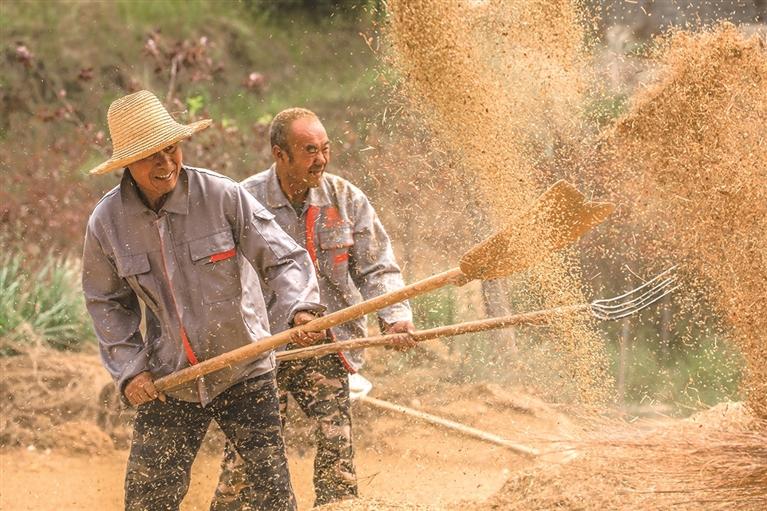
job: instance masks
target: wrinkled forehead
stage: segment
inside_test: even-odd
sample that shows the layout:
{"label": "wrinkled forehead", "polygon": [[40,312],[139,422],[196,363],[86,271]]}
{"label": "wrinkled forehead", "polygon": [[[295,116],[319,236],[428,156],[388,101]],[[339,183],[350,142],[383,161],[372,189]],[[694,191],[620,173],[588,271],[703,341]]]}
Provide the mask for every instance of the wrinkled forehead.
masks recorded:
{"label": "wrinkled forehead", "polygon": [[300,147],[308,145],[313,145],[320,146],[325,145],[328,141],[328,137],[325,129],[321,122],[317,119],[312,117],[305,117],[294,120],[291,124],[288,133],[288,140],[291,145]]}

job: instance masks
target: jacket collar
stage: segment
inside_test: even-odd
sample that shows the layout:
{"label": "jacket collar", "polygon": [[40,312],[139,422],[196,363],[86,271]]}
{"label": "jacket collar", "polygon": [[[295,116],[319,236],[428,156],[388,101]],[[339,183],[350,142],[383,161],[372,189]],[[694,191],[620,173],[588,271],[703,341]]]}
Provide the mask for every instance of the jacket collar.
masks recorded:
{"label": "jacket collar", "polygon": [[[189,210],[189,175],[186,167],[182,167],[176,186],[160,209],[160,211],[186,215]],[[124,211],[128,214],[136,215],[152,210],[145,205],[139,194],[138,186],[130,174],[127,169],[123,171],[123,175],[120,186],[121,199]]]}
{"label": "jacket collar", "polygon": [[[267,171],[267,204],[269,208],[277,208],[291,205],[281,188],[277,174],[275,163]],[[328,189],[329,184],[325,175],[317,188],[310,188],[307,197],[306,204],[321,207],[331,205]]]}

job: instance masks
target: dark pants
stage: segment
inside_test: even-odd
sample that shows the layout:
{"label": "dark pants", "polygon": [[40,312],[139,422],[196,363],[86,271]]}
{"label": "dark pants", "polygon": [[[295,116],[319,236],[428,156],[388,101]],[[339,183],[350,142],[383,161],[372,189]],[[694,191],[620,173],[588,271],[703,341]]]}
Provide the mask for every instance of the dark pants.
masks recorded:
{"label": "dark pants", "polygon": [[204,409],[200,404],[168,398],[166,404],[156,400],[140,406],[134,424],[134,431],[125,484],[125,507],[127,511],[177,511],[189,487],[191,467],[211,420],[215,420],[233,447],[243,460],[243,470],[252,484],[243,490],[242,509],[265,511],[295,511],[296,505],[290,480],[282,435],[274,371],[234,385],[218,396]]}
{"label": "dark pants", "polygon": [[[279,363],[277,379],[279,390],[281,415],[284,423],[288,401],[288,394],[292,394],[304,413],[316,422],[315,431],[317,451],[314,463],[314,486],[316,497],[315,506],[321,505],[357,495],[357,483],[353,459],[354,455],[351,430],[351,415],[348,382],[348,375],[336,354],[323,357]],[[243,463],[231,447],[227,444],[222,465],[222,473],[210,511],[233,511],[241,508],[241,496],[247,487],[254,482],[245,472]]]}

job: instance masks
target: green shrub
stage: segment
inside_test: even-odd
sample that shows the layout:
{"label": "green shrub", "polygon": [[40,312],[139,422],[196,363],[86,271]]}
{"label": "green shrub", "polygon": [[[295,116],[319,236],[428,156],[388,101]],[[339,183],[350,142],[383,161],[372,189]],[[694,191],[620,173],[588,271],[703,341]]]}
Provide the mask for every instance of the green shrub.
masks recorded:
{"label": "green shrub", "polygon": [[336,16],[353,18],[363,12],[373,9],[380,11],[383,6],[382,0],[242,0],[247,10],[258,16],[271,19],[286,17],[292,18],[298,15],[302,15],[314,20],[321,19],[326,19]]}
{"label": "green shrub", "polygon": [[43,344],[59,350],[79,349],[94,341],[81,290],[78,265],[72,260],[52,257],[47,258],[39,269],[33,272],[27,272],[21,263],[21,256],[5,256],[0,265],[0,338],[4,340],[2,348],[3,354],[17,352],[32,344]]}
{"label": "green shrub", "polygon": [[623,114],[627,110],[628,104],[628,96],[624,94],[605,94],[592,97],[586,107],[585,114],[587,119],[592,123],[598,127],[605,127]]}
{"label": "green shrub", "polygon": [[455,323],[456,311],[456,299],[452,288],[446,287],[425,295],[416,297],[410,301],[413,311],[414,323],[421,329],[428,329],[440,326],[449,325]]}
{"label": "green shrub", "polygon": [[[725,400],[738,400],[743,360],[739,352],[725,339],[720,338],[717,333],[707,336],[702,336],[678,345],[669,352],[659,347],[657,343],[642,341],[629,345],[624,373],[624,403],[637,405],[658,402],[672,405],[675,412],[683,414],[688,411],[708,407]],[[617,343],[610,343],[615,376],[619,376],[619,352]]]}

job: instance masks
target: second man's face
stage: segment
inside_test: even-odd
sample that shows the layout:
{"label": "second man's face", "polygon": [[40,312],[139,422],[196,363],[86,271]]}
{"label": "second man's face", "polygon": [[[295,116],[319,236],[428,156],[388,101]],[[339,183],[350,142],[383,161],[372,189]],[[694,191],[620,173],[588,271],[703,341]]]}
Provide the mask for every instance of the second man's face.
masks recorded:
{"label": "second man's face", "polygon": [[297,119],[292,122],[287,138],[290,149],[290,157],[283,152],[284,162],[293,181],[308,188],[320,186],[326,167],[330,160],[330,143],[326,132],[320,121],[314,118],[306,117]]}

